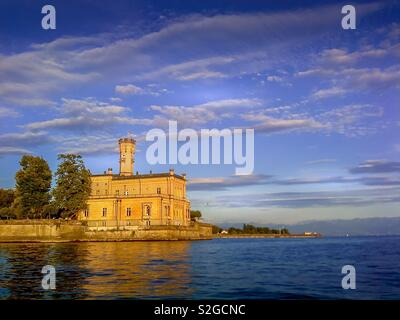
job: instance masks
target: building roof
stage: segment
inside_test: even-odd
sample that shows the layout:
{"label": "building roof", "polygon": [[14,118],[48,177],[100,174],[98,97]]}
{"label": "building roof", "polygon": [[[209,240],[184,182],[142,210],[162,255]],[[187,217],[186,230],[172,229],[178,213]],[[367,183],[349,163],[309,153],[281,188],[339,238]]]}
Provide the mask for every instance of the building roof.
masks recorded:
{"label": "building roof", "polygon": [[184,176],[182,175],[166,173],[151,173],[149,174],[137,174],[129,176],[122,176],[118,174],[93,174],[91,175],[92,177],[111,176],[113,180],[121,180],[140,179],[154,178],[163,177],[168,177],[172,176],[179,179],[186,180]]}

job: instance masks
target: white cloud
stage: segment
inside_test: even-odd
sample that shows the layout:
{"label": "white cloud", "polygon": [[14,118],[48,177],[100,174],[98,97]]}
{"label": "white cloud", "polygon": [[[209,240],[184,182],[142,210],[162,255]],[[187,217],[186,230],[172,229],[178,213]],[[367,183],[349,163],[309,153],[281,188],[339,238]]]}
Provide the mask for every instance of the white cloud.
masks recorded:
{"label": "white cloud", "polygon": [[349,136],[359,136],[368,135],[374,133],[381,128],[382,124],[380,123],[374,123],[370,121],[365,125],[365,119],[368,118],[372,119],[374,118],[378,119],[382,117],[384,112],[384,108],[366,104],[353,104],[335,108],[315,116],[317,120],[325,124],[325,128],[327,132],[335,132]]}
{"label": "white cloud", "polygon": [[128,108],[121,106],[98,101],[93,99],[68,99],[62,98],[62,105],[60,110],[65,116],[42,121],[33,122],[24,126],[30,130],[38,130],[54,128],[73,130],[79,130],[83,131],[87,130],[100,129],[105,127],[109,128],[119,124],[135,124],[148,125],[152,121],[147,119],[138,119],[127,116]]}
{"label": "white cloud", "polygon": [[62,101],[63,102],[61,108],[62,112],[68,114],[93,114],[94,116],[103,115],[107,115],[120,114],[128,110],[126,107],[120,106],[98,101],[93,99],[69,99],[63,98]]}
{"label": "white cloud", "polygon": [[31,153],[29,150],[21,148],[11,147],[0,147],[0,155],[14,155],[27,154]]}
{"label": "white cloud", "polygon": [[273,75],[269,76],[267,76],[267,81],[272,82],[282,82],[283,80],[283,78],[279,76]]}
{"label": "white cloud", "polygon": [[381,58],[386,56],[390,52],[386,49],[377,48],[367,49],[363,49],[349,53],[346,49],[340,49],[335,48],[329,49],[323,51],[320,56],[321,63],[330,63],[343,65],[344,64],[352,64],[364,58]]}
{"label": "white cloud", "polygon": [[317,99],[321,99],[333,97],[338,96],[342,96],[346,94],[347,92],[347,90],[339,87],[333,87],[331,88],[318,90],[312,94],[312,98]]}
{"label": "white cloud", "polygon": [[[281,62],[282,53],[289,54],[287,49],[296,44],[310,42],[320,37],[337,22],[336,6],[324,6],[299,11],[294,14],[290,11],[271,13],[259,13],[206,15],[190,15],[169,20],[160,28],[152,28],[153,32],[137,37],[125,34],[121,36],[99,34],[95,36],[64,37],[45,43],[35,43],[25,52],[2,55],[0,61],[0,94],[3,98],[18,96],[22,99],[45,99],[47,94],[68,90],[101,80],[116,81],[122,77],[134,79],[156,78],[161,76],[184,81],[217,78],[240,75],[247,72],[258,72],[262,68]],[[117,92],[121,94],[156,94],[132,84],[116,86]],[[383,5],[376,3],[359,5],[357,9],[358,18],[364,16],[379,9]],[[34,106],[40,106],[44,103],[34,103]]]}
{"label": "white cloud", "polygon": [[179,80],[188,81],[200,79],[218,78],[222,78],[226,77],[223,73],[219,72],[211,71],[198,71],[200,72],[196,72],[183,75],[177,77]]}
{"label": "white cloud", "polygon": [[336,159],[328,158],[324,159],[321,159],[309,161],[306,163],[310,165],[318,164],[333,163],[337,161]]}
{"label": "white cloud", "polygon": [[13,110],[8,108],[0,107],[0,118],[16,117],[19,116],[19,113]]}
{"label": "white cloud", "polygon": [[90,155],[109,154],[114,153],[118,151],[118,146],[116,142],[119,137],[108,134],[99,134],[95,135],[87,135],[75,136],[75,135],[60,139],[60,144],[58,150],[63,153],[70,153],[84,155]]}
{"label": "white cloud", "polygon": [[30,98],[10,97],[6,97],[6,101],[18,106],[39,107],[55,107],[57,104],[55,102],[48,99],[38,98]]}
{"label": "white cloud", "polygon": [[324,125],[315,120],[311,118],[295,119],[281,119],[273,118],[264,114],[246,114],[241,117],[245,120],[255,122],[254,127],[256,133],[264,133],[287,132],[296,130],[311,131],[318,130],[324,128]]}
{"label": "white cloud", "polygon": [[166,125],[169,120],[176,120],[181,125],[194,125],[203,124],[212,121],[217,121],[223,117],[227,118],[235,116],[237,113],[229,113],[241,108],[247,109],[252,108],[256,108],[262,105],[262,101],[258,99],[225,99],[221,100],[216,100],[192,106],[172,106],[166,105],[162,106],[154,105],[150,106],[151,110],[158,112],[161,116],[156,116],[154,121],[160,125]]}
{"label": "white cloud", "polygon": [[128,85],[117,85],[115,88],[115,92],[120,94],[127,95],[134,95],[143,94],[144,92],[145,91],[141,88],[135,85],[131,84],[126,84]]}
{"label": "white cloud", "polygon": [[35,132],[29,131],[19,133],[8,133],[0,134],[0,145],[5,146],[25,146],[29,145],[31,146],[35,146],[47,143],[52,141],[52,138],[46,133],[48,132],[40,131]]}

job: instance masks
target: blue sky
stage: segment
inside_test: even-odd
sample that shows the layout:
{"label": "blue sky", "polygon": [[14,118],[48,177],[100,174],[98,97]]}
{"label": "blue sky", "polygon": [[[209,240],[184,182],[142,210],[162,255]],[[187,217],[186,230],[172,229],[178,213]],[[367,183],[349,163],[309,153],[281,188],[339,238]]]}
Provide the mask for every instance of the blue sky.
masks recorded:
{"label": "blue sky", "polygon": [[118,171],[117,139],[132,132],[138,141],[135,169],[142,173],[167,171],[170,166],[146,164],[144,135],[152,128],[165,128],[169,120],[177,120],[179,128],[255,128],[255,170],[251,176],[234,176],[234,165],[174,165],[175,171],[188,173],[189,195],[193,208],[202,210],[207,220],[216,223],[243,222],[288,224],[306,220],[343,219],[383,216],[400,216],[400,116],[399,101],[400,79],[400,5],[398,1],[374,2],[352,2],[357,11],[357,30],[341,29],[341,2],[289,1],[185,1],[52,1],[57,13],[57,29],[45,31],[41,27],[43,1],[2,1],[0,7],[0,187],[13,187],[19,159],[24,152],[44,156],[54,171],[58,152],[81,153],[92,172],[102,172],[110,166]]}

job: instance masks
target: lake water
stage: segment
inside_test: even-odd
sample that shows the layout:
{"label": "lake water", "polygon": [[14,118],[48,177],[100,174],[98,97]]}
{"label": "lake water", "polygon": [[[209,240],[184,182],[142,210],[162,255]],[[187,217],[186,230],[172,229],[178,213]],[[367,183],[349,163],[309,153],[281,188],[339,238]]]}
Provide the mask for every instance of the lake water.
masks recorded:
{"label": "lake water", "polygon": [[[216,239],[209,241],[181,242],[139,242],[40,244],[0,244],[0,299],[22,299],[140,299],[172,298],[187,299],[390,299],[400,299],[400,237],[350,237],[344,238],[296,239]],[[356,290],[343,290],[341,286],[341,269],[343,265],[353,265],[356,269]],[[42,275],[41,270],[44,265],[53,265],[56,269],[56,290],[43,290],[41,286]]]}

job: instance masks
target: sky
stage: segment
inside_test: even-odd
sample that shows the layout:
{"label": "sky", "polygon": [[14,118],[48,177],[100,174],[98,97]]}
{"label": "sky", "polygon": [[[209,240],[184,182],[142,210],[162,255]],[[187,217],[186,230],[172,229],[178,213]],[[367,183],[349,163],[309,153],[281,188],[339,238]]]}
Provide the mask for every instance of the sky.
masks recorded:
{"label": "sky", "polygon": [[[101,173],[111,166],[118,173],[118,139],[132,134],[137,141],[135,172],[165,172],[172,166],[177,173],[187,173],[188,193],[192,209],[202,210],[205,220],[214,223],[292,224],[303,221],[376,217],[399,217],[400,189],[400,1],[351,1],[356,9],[356,29],[343,30],[341,8],[348,2],[328,1],[84,1],[5,1],[0,6],[0,188],[10,188],[15,186],[14,176],[21,156],[28,153],[44,157],[54,172],[57,166],[57,155],[61,153],[80,153],[92,173]],[[177,121],[178,129],[251,128],[255,129],[255,166],[252,175],[235,176],[235,165],[169,165],[151,165],[146,160],[146,150],[150,144],[143,139],[148,131],[155,128],[167,128],[169,120]],[[56,9],[56,30],[43,30],[41,7],[51,3]]]}

